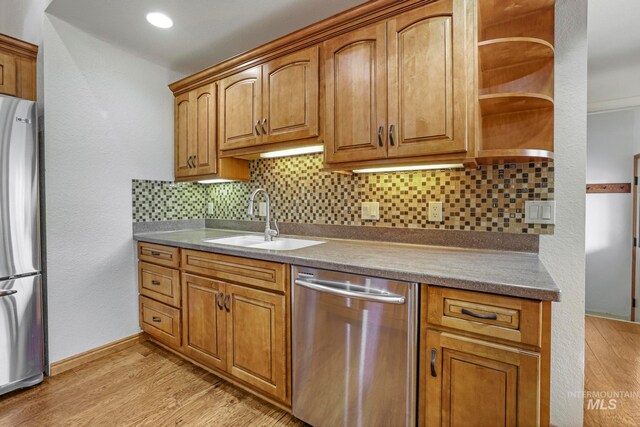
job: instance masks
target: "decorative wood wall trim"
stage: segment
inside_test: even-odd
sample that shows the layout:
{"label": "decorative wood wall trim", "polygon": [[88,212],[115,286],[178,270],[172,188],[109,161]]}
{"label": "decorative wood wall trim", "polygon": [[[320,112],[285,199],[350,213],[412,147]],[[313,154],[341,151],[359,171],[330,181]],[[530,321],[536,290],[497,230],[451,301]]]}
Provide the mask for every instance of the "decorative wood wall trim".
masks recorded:
{"label": "decorative wood wall trim", "polygon": [[148,340],[147,334],[143,332],[119,340],[84,352],[59,361],[51,364],[50,373],[51,376],[57,375],[95,360],[99,358],[116,352],[131,346]]}
{"label": "decorative wood wall trim", "polygon": [[589,193],[631,193],[631,183],[609,183],[605,184],[586,184],[586,192]]}
{"label": "decorative wood wall trim", "polygon": [[7,51],[17,55],[25,56],[31,58],[36,58],[38,51],[38,46],[12,37],[4,34],[0,33],[0,50]]}
{"label": "decorative wood wall trim", "polygon": [[432,2],[437,0],[379,0],[368,2],[345,11],[253,49],[230,58],[208,68],[169,85],[174,95],[178,95],[198,87],[215,81],[240,71],[260,64],[295,51],[312,46],[328,39],[347,32]]}

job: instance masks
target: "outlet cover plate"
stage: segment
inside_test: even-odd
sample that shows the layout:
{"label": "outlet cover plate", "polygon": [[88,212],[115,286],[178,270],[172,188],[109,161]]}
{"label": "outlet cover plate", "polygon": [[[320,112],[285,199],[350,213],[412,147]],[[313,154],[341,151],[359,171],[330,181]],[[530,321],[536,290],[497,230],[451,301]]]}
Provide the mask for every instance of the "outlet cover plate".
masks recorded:
{"label": "outlet cover plate", "polygon": [[380,220],[379,209],[379,202],[361,202],[361,220]]}
{"label": "outlet cover plate", "polygon": [[266,202],[259,202],[258,205],[258,216],[262,217],[266,217]]}
{"label": "outlet cover plate", "polygon": [[442,222],[442,202],[429,202],[428,208],[429,216],[429,221],[436,222]]}

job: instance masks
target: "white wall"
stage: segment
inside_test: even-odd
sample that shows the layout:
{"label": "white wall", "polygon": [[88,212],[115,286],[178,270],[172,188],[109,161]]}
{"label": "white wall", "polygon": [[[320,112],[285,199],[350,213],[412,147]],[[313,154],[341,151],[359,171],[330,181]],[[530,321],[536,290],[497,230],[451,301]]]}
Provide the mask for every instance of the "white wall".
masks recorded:
{"label": "white wall", "polygon": [[131,178],[171,180],[173,155],[173,97],[166,85],[179,77],[170,71],[103,42],[54,17],[46,16],[44,26],[45,96],[47,100],[46,129],[46,169],[49,318],[50,357],[53,362],[138,332],[137,293],[134,247],[131,234]]}
{"label": "white wall", "polygon": [[[586,202],[586,311],[616,316],[629,319],[630,309],[632,213],[632,193],[622,194],[587,194]],[[633,156],[640,151],[640,141],[635,129],[640,125],[640,110],[626,110],[593,114],[588,115],[587,167],[587,183],[614,183],[633,182]]]}
{"label": "white wall", "polygon": [[555,35],[555,174],[556,225],[554,235],[543,235],[540,239],[540,258],[562,291],[562,301],[553,305],[551,400],[551,423],[560,426],[581,426],[583,417],[583,400],[579,397],[573,397],[569,393],[583,391],[584,366],[585,218],[586,113],[587,109],[587,0],[564,0],[556,2]]}

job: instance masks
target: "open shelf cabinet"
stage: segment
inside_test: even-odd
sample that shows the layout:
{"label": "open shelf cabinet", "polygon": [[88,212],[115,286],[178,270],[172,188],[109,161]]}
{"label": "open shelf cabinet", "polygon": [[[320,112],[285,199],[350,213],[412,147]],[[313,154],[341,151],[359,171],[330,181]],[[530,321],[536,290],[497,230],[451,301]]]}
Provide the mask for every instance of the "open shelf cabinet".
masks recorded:
{"label": "open shelf cabinet", "polygon": [[478,50],[479,82],[478,95],[480,131],[478,153],[478,162],[489,163],[498,160],[526,161],[553,158],[554,68],[554,0],[478,0]]}

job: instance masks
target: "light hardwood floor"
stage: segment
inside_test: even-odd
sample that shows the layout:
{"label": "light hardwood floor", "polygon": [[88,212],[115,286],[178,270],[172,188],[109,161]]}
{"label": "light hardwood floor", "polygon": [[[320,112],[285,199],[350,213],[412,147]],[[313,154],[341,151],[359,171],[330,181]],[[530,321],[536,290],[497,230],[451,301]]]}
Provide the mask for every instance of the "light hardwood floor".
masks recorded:
{"label": "light hardwood floor", "polygon": [[193,426],[303,426],[304,424],[283,411],[225,382],[214,375],[185,361],[149,342],[144,342],[47,379],[44,384],[27,390],[15,392],[0,399],[0,426]]}
{"label": "light hardwood floor", "polygon": [[[621,397],[616,399],[616,409],[588,409],[589,397],[585,395],[584,425],[589,427],[620,426],[636,426],[640,424],[640,381],[640,324],[589,316],[586,316],[585,377],[585,392],[610,392],[614,391],[635,392],[637,397]],[[604,401],[609,404],[609,395]]]}

